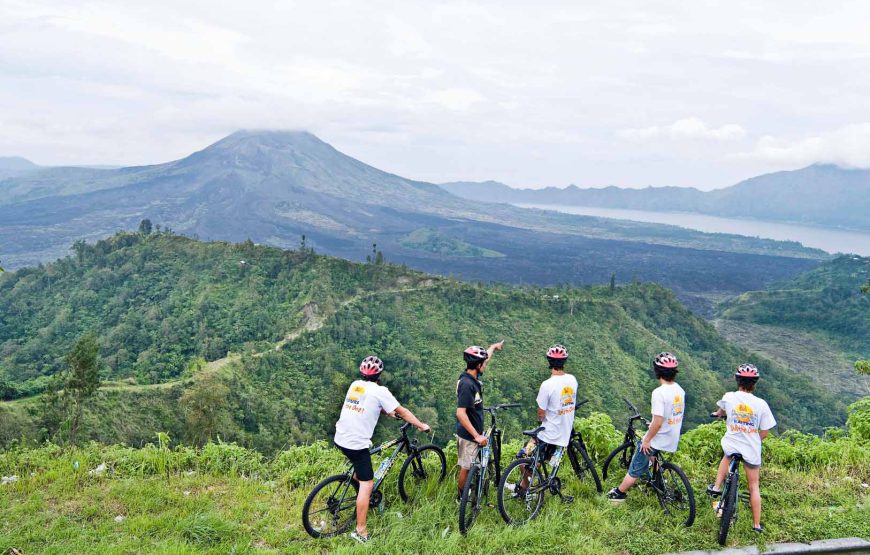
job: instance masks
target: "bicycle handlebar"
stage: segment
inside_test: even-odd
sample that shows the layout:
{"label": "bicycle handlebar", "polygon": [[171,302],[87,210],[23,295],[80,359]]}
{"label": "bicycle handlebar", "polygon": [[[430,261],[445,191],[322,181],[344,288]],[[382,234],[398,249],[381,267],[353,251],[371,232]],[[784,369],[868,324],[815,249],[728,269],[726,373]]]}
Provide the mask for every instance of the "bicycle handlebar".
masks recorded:
{"label": "bicycle handlebar", "polygon": [[522,405],[519,403],[504,403],[488,407],[484,407],[484,410],[490,412],[490,413],[494,412],[498,410],[510,408],[520,407]]}

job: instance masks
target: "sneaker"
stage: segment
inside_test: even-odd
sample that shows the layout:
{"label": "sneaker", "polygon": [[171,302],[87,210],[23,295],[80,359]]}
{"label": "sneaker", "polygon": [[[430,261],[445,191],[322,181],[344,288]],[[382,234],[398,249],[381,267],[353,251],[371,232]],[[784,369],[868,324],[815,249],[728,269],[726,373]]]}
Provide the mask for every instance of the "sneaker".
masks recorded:
{"label": "sneaker", "polygon": [[715,485],[710,483],[707,487],[706,491],[707,495],[713,498],[718,498],[721,494],[721,490],[717,489],[715,489]]}
{"label": "sneaker", "polygon": [[758,525],[757,527],[753,526],[753,531],[759,534],[763,533],[764,532],[764,528],[763,524]]}
{"label": "sneaker", "polygon": [[621,502],[625,501],[627,497],[626,493],[622,492],[617,488],[612,488],[606,495],[607,499],[613,502]]}
{"label": "sneaker", "polygon": [[719,501],[714,500],[713,502],[712,500],[712,508],[717,518],[721,519],[722,515],[722,510],[719,505],[720,505]]}
{"label": "sneaker", "polygon": [[370,535],[364,535],[360,534],[355,530],[350,533],[350,537],[358,542],[362,544],[367,544],[370,540]]}

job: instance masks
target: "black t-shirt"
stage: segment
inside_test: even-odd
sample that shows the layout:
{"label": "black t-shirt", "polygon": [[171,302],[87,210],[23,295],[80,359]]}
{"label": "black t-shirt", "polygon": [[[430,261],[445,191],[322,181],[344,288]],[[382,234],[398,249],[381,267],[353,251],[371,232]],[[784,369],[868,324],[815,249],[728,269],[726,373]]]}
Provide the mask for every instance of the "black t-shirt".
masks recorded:
{"label": "black t-shirt", "polygon": [[[484,418],[484,414],[482,396],[482,384],[468,372],[463,372],[459,377],[457,384],[457,408],[465,408],[471,424],[478,434],[483,434]],[[467,431],[457,419],[456,433],[460,437],[467,440],[473,441],[474,437],[470,435]]]}

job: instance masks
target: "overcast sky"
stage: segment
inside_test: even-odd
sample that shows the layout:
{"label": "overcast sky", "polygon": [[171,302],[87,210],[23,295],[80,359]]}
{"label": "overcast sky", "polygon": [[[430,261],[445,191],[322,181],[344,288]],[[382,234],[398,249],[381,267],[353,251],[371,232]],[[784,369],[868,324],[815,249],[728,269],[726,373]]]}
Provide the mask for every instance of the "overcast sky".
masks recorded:
{"label": "overcast sky", "polygon": [[761,2],[651,1],[565,2],[376,2],[203,1],[93,2],[0,0],[0,155],[21,155],[41,164],[147,164],[183,157],[239,128],[305,128],[361,161],[404,176],[433,182],[494,179],[516,186],[691,185],[706,189],[728,185],[755,174],[823,162],[870,168],[870,2]]}

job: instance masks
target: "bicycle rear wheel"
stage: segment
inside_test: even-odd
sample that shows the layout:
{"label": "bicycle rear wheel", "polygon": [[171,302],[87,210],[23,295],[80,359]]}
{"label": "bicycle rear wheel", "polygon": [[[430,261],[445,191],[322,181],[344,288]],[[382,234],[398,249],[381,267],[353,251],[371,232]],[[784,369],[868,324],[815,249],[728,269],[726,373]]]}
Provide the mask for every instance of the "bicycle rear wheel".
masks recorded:
{"label": "bicycle rear wheel", "polygon": [[398,485],[399,492],[403,501],[407,502],[433,492],[437,485],[446,477],[446,462],[444,453],[440,448],[434,445],[424,445],[419,448],[406,459],[400,471]]}
{"label": "bicycle rear wheel", "polygon": [[617,467],[623,471],[627,471],[630,465],[631,460],[634,454],[635,446],[633,442],[625,442],[615,449],[609,454],[604,463],[602,473],[602,479],[607,480],[610,471],[618,471]]}
{"label": "bicycle rear wheel", "polygon": [[568,449],[569,458],[576,477],[582,482],[588,473],[591,477],[598,494],[603,492],[602,484],[596,469],[583,445],[573,440]]}
{"label": "bicycle rear wheel", "polygon": [[737,501],[738,485],[734,479],[737,475],[732,475],[728,480],[722,494],[722,511],[718,537],[718,543],[723,546],[726,545],[727,537],[731,525],[732,525],[735,515]]}
{"label": "bicycle rear wheel", "polygon": [[499,512],[506,523],[513,525],[522,525],[535,518],[539,513],[542,507],[546,491],[544,480],[539,470],[535,467],[533,458],[521,458],[513,461],[504,471],[498,490],[497,496]]}
{"label": "bicycle rear wheel", "polygon": [[695,520],[696,509],[693,490],[689,481],[682,469],[674,463],[665,462],[661,464],[659,484],[657,484],[656,493],[665,514],[681,522],[687,527],[691,526]]}
{"label": "bicycle rear wheel", "polygon": [[461,534],[466,534],[475,521],[480,510],[480,501],[479,497],[481,476],[481,469],[479,464],[473,464],[469,470],[460,500],[459,509],[459,529]]}
{"label": "bicycle rear wheel", "polygon": [[356,498],[359,485],[346,474],[329,476],[317,485],[304,502],[302,514],[303,525],[307,533],[314,538],[325,538],[340,534],[348,530],[355,521],[356,511]]}

